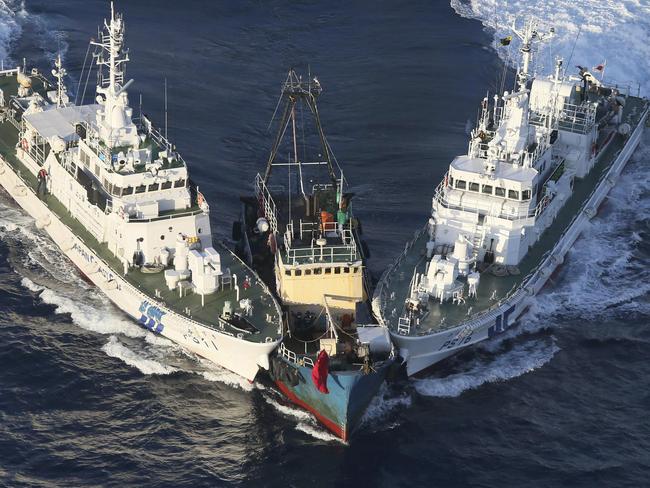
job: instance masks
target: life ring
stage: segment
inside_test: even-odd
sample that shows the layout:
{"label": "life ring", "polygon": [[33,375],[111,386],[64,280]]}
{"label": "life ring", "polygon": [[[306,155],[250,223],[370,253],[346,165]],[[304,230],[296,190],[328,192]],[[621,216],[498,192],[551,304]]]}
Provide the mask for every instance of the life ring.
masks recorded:
{"label": "life ring", "polygon": [[24,151],[28,151],[29,147],[29,143],[27,139],[25,138],[24,137],[21,141],[21,146]]}

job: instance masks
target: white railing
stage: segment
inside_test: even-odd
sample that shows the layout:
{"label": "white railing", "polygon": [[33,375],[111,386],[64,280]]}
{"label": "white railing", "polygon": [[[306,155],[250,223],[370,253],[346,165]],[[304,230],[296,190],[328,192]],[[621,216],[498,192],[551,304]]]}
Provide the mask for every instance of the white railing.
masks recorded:
{"label": "white railing", "polygon": [[[494,217],[513,221],[522,220],[537,216],[537,207],[531,208],[529,204],[521,204],[517,207],[509,207],[510,211],[495,211],[494,206],[483,208],[471,205],[452,203],[447,200],[445,193],[445,185],[444,179],[436,189],[434,195],[433,200],[445,208],[477,214],[482,214]],[[477,195],[481,195],[481,192],[471,192]]]}
{"label": "white railing", "polygon": [[[340,227],[337,222],[327,222],[323,223],[313,222],[304,222],[300,220],[300,239],[311,238],[310,245],[303,247],[292,247],[293,242],[294,228],[293,223],[289,223],[283,237],[287,256],[290,263],[294,264],[298,261],[329,263],[346,261],[350,262],[357,261],[360,257],[353,234],[352,225],[351,221]],[[322,229],[327,237],[327,233],[334,232],[340,237],[343,244],[339,245],[325,245],[321,247],[316,244],[316,237]]]}
{"label": "white railing", "polygon": [[295,352],[290,350],[286,347],[284,343],[281,343],[278,352],[283,358],[290,362],[303,366],[314,367],[314,363],[312,358],[308,356],[298,356]]}
{"label": "white railing", "polygon": [[589,132],[595,123],[596,109],[595,105],[590,103],[582,104],[569,104],[565,103],[560,112],[558,118],[558,129],[583,134]]}
{"label": "white railing", "polygon": [[278,232],[277,221],[277,213],[276,206],[269,190],[263,180],[260,174],[257,174],[255,180],[255,194],[258,200],[258,204],[262,210],[265,217],[268,221],[272,232]]}
{"label": "white railing", "polygon": [[[353,262],[359,259],[356,246],[328,246],[318,247],[313,245],[303,248],[286,248],[287,257],[289,262],[294,265],[301,262],[316,263],[326,263],[349,262]],[[285,247],[287,242],[285,239]]]}

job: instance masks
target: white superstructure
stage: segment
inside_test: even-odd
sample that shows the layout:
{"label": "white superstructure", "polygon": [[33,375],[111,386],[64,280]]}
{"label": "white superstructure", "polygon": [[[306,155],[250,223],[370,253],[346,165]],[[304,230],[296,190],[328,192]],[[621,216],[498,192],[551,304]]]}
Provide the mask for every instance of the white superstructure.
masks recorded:
{"label": "white superstructure", "polygon": [[374,295],[373,309],[380,322],[388,325],[411,374],[435,363],[462,348],[505,330],[524,310],[533,296],[562,261],[567,250],[579,234],[583,220],[592,218],[638,142],[647,113],[647,100],[632,96],[627,87],[600,81],[582,67],[578,76],[567,76],[561,59],[556,60],[554,73],[546,77],[535,77],[530,73],[531,57],[536,45],[552,38],[555,31],[541,32],[534,21],[528,21],[520,31],[513,24],[513,31],[521,40],[521,60],[516,75],[514,91],[483,98],[476,128],[472,131],[467,153],[455,158],[434,193],[431,216],[426,227],[407,247],[394,266],[385,273]]}
{"label": "white superstructure", "polygon": [[[52,73],[57,81],[56,89],[48,91],[49,83],[35,71],[28,76],[19,69],[3,72],[2,93],[4,136],[15,137],[16,153],[4,153],[0,182],[54,239],[79,268],[123,309],[153,331],[167,336],[191,350],[249,379],[253,379],[259,367],[268,368],[268,355],[278,344],[283,334],[279,306],[263,282],[225,247],[213,243],[207,201],[189,179],[187,165],[171,143],[143,115],[136,120],[129,104],[127,89],[134,80],[125,82],[124,75],[128,54],[124,48],[124,21],[111,5],[111,15],[97,41],[91,41],[99,50],[94,57],[99,73],[96,104],[78,106],[69,102],[62,81],[65,71],[59,58]],[[13,84],[18,84],[15,97],[11,95]]]}

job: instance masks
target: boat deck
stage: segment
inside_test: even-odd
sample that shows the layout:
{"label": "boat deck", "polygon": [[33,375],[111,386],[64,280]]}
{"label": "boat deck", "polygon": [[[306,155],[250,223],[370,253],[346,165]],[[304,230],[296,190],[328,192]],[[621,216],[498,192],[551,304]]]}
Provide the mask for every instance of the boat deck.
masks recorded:
{"label": "boat deck", "polygon": [[[226,301],[231,302],[233,313],[240,312],[234,287],[227,284],[215,293],[205,296],[203,305],[201,296],[190,292],[181,297],[178,290],[170,291],[166,285],[163,272],[153,273],[146,273],[137,268],[132,268],[125,276],[122,262],[108,249],[107,245],[99,242],[81,223],[71,216],[66,207],[55,197],[48,194],[40,198],[56,216],[118,275],[122,276],[132,285],[151,297],[152,302],[162,303],[176,312],[214,329],[236,335],[241,334],[244,339],[254,342],[264,342],[269,337],[276,339],[282,334],[280,312],[277,303],[264,283],[245,264],[223,245],[217,243],[216,247],[220,255],[222,270],[230,269],[231,275],[236,275],[240,291],[240,299],[249,298],[252,303],[253,315],[243,317],[248,324],[242,328],[241,323],[232,323],[219,319]],[[18,139],[18,131],[8,120],[0,123],[0,152],[8,163],[19,175],[29,189],[35,193],[38,183],[36,176],[18,159],[15,146]],[[251,286],[247,289],[242,285],[247,276]],[[0,77],[0,89],[6,82],[5,77]],[[162,218],[175,218],[175,214],[159,217]],[[179,216],[188,213],[183,211]]]}
{"label": "boat deck", "polygon": [[[294,265],[320,263],[351,263],[360,259],[354,233],[350,232],[341,233],[336,221],[338,208],[336,189],[332,188],[315,190],[308,203],[302,195],[289,199],[286,193],[273,194],[273,199],[278,209],[278,227],[282,233],[290,225],[293,230],[290,249],[282,246],[283,260]],[[325,231],[324,236],[327,242],[322,248],[315,243],[322,234],[320,211],[326,212],[332,216],[334,220],[324,225]],[[352,214],[348,209],[349,224],[353,218]],[[346,223],[346,228],[351,226]],[[308,207],[312,207],[308,212]]]}
{"label": "boat deck", "polygon": [[[558,214],[556,219],[545,231],[537,243],[531,247],[526,256],[517,267],[506,267],[515,273],[500,277],[492,273],[495,267],[487,268],[482,274],[476,298],[466,298],[464,303],[454,304],[450,301],[442,303],[429,299],[429,313],[420,319],[420,324],[410,329],[410,335],[424,335],[441,331],[457,326],[473,315],[496,305],[523,282],[526,277],[537,267],[546,253],[551,250],[572,221],[577,211],[589,197],[600,179],[607,171],[624,145],[624,139],[617,134],[600,156],[596,164],[585,178],[575,180],[573,192]],[[389,278],[385,283],[383,318],[386,324],[393,330],[397,330],[399,317],[403,316],[404,306],[410,290],[410,285],[414,272],[424,273],[427,260],[425,245],[429,238],[428,232],[420,232],[406,253],[390,272]],[[634,128],[642,114],[646,101],[636,97],[628,97],[624,117]]]}

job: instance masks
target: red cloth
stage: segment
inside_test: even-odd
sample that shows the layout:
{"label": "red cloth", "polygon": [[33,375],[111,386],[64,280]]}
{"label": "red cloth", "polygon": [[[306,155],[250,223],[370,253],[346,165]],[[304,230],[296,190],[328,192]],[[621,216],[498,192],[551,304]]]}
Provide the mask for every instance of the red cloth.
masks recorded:
{"label": "red cloth", "polygon": [[326,394],[330,393],[327,387],[327,380],[329,369],[329,356],[325,350],[321,350],[318,355],[317,360],[312,370],[312,379],[317,389],[321,392]]}

